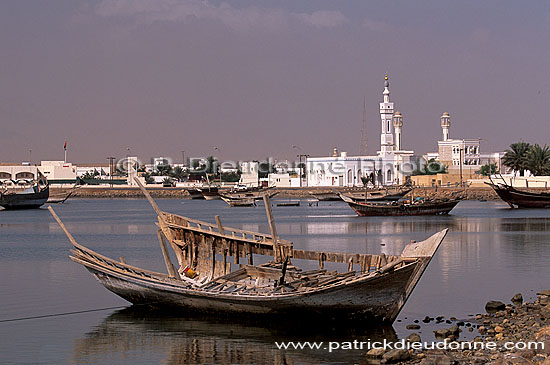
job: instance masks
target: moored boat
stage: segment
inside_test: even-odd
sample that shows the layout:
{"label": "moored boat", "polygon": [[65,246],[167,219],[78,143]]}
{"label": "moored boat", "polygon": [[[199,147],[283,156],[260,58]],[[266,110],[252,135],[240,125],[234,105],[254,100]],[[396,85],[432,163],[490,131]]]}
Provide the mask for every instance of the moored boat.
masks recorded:
{"label": "moored boat", "polygon": [[75,187],[71,189],[63,189],[60,191],[50,190],[50,192],[49,196],[47,200],[47,203],[54,204],[63,203],[76,191],[77,187]]}
{"label": "moored boat", "polygon": [[200,190],[205,200],[216,200],[221,199],[221,196],[219,192],[219,187],[210,186],[209,187],[201,188]]}
{"label": "moored boat", "polygon": [[265,189],[263,190],[253,191],[241,193],[234,193],[236,192],[231,193],[231,192],[223,194],[221,192],[220,194],[222,198],[224,197],[232,200],[247,199],[262,200],[264,195],[267,195],[270,199],[280,193],[276,191],[269,191],[269,189]]}
{"label": "moored boat", "polygon": [[546,192],[535,192],[520,190],[509,185],[501,184],[485,183],[493,188],[493,189],[501,199],[507,203],[512,208],[550,208],[550,193]]}
{"label": "moored boat", "polygon": [[339,195],[335,192],[309,192],[310,195],[314,198],[319,201],[341,201],[341,199]]}
{"label": "moored boat", "polygon": [[397,201],[401,199],[408,193],[413,189],[411,188],[389,188],[385,189],[380,189],[372,190],[365,192],[342,194],[356,202],[367,201]]}
{"label": "moored boat", "polygon": [[204,199],[204,197],[201,190],[197,188],[187,188],[185,190],[189,196],[190,199],[196,200],[200,199]]}
{"label": "moored boat", "polygon": [[15,187],[7,187],[0,191],[0,206],[7,210],[24,209],[29,209],[38,208],[44,204],[45,204],[49,197],[49,185],[45,179],[41,179],[37,181],[33,181],[30,185],[25,185],[22,187],[17,186]]}
{"label": "moored boat", "polygon": [[278,202],[275,204],[279,207],[295,207],[300,206],[300,201],[284,201],[282,202]]}
{"label": "moored boat", "polygon": [[447,215],[460,201],[460,199],[421,200],[409,202],[405,201],[389,202],[357,202],[350,198],[342,195],[342,199],[360,216],[402,216],[425,215]]}
{"label": "moored boat", "polygon": [[251,198],[229,198],[221,195],[221,199],[225,201],[229,206],[234,207],[245,207],[254,206],[255,204],[255,199]]}
{"label": "moored boat", "polygon": [[[73,245],[71,259],[87,268],[106,288],[132,303],[196,313],[240,315],[268,315],[290,317],[318,316],[326,320],[336,318],[370,319],[390,323],[394,321],[447,233],[447,228],[422,241],[408,243],[400,255],[325,252],[296,249],[291,241],[282,239],[277,235],[268,198],[264,198],[271,234],[266,234],[224,227],[218,216],[213,224],[161,211],[148,193],[143,191],[157,213],[159,226],[158,237],[168,274],[150,271],[127,264],[123,259],[116,260],[103,256],[76,242],[50,206],[50,211]],[[319,267],[313,270],[303,270],[291,262],[299,259]],[[326,270],[325,263],[337,264],[345,268],[342,272]],[[179,268],[175,268],[169,255],[166,242],[174,251]],[[267,256],[269,262],[254,266],[254,261],[264,262]]]}

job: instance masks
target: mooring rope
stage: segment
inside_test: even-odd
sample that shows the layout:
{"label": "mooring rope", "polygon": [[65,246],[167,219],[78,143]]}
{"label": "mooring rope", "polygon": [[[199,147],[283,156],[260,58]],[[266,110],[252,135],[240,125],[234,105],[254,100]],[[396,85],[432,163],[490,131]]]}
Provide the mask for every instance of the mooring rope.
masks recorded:
{"label": "mooring rope", "polygon": [[13,318],[9,319],[0,319],[0,323],[11,322],[21,321],[26,320],[38,319],[63,316],[79,314],[108,310],[128,308],[128,304],[124,306],[107,307],[101,308],[93,309],[77,311],[57,313],[53,314],[49,314],[33,316]]}

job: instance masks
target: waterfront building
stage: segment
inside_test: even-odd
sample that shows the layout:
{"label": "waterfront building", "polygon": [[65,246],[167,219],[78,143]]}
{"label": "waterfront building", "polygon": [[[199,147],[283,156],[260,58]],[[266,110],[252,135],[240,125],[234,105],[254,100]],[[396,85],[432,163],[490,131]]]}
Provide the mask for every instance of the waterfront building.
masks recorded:
{"label": "waterfront building", "polygon": [[77,174],[77,167],[70,163],[62,161],[41,161],[40,165],[20,164],[12,164],[6,163],[0,164],[0,181],[17,181],[21,180],[30,181],[38,178],[39,176],[38,171],[47,178],[50,183],[55,184],[72,183],[76,182]]}
{"label": "waterfront building", "polygon": [[283,173],[270,173],[268,176],[268,187],[300,187],[300,179],[298,174]]}
{"label": "waterfront building", "polygon": [[240,168],[241,174],[239,184],[244,185],[250,187],[256,187],[260,186],[259,169],[259,162],[255,161],[246,161],[244,162],[240,162]]}
{"label": "waterfront building", "polygon": [[408,177],[416,168],[419,157],[414,155],[414,151],[403,149],[402,140],[403,116],[401,112],[394,110],[394,102],[390,100],[389,80],[387,74],[384,81],[383,98],[379,105],[380,118],[381,124],[380,149],[375,156],[348,156],[346,152],[338,152],[335,146],[331,157],[307,157],[307,186],[344,186],[348,187],[363,186],[362,178],[366,177],[370,178],[373,185],[397,185],[405,183]]}
{"label": "waterfront building", "polygon": [[431,153],[427,153],[424,157],[427,162],[431,159],[439,162],[447,167],[448,174],[461,175],[468,178],[473,178],[480,173],[481,166],[485,165],[494,164],[497,166],[497,172],[505,173],[505,168],[502,163],[502,159],[505,153],[503,152],[496,152],[482,153],[480,147],[482,139],[478,138],[470,139],[453,139],[450,137],[451,117],[448,112],[444,112],[441,116],[442,140],[438,141],[438,152]]}

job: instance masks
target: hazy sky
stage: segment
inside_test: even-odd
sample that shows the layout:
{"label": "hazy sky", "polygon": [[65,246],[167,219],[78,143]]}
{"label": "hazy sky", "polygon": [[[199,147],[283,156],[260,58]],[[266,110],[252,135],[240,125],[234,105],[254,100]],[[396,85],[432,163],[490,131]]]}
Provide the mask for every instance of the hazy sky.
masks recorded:
{"label": "hazy sky", "polygon": [[68,139],[69,159],[74,162],[106,162],[105,156],[125,156],[127,148],[145,162],[152,156],[167,156],[181,162],[181,149],[189,156],[219,155],[223,159],[293,158],[299,152],[317,156],[328,155],[334,146],[353,155],[359,152],[363,97],[367,97],[368,151],[375,154],[380,142],[378,105],[382,97],[384,72],[389,72],[391,97],[403,116],[403,147],[421,153],[436,150],[436,141],[441,138],[440,115],[447,110],[451,115],[451,138],[483,138],[482,150],[502,150],[519,139],[539,144],[550,143],[549,113],[550,95],[550,1],[405,1],[285,0],[274,1],[122,0],[59,0],[38,1],[4,0],[0,4],[0,161],[27,161],[31,148],[33,160],[63,159],[63,140]]}

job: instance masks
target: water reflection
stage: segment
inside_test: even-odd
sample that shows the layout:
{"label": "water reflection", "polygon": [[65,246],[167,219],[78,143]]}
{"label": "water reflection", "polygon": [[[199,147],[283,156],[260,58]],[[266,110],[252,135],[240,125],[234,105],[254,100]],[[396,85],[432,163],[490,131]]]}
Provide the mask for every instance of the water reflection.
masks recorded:
{"label": "water reflection", "polygon": [[226,318],[219,320],[208,318],[166,316],[157,311],[153,312],[135,307],[131,307],[112,313],[82,338],[74,340],[73,361],[79,363],[103,362],[108,359],[112,361],[130,361],[134,358],[143,361],[165,362],[171,364],[198,364],[202,363],[235,364],[267,363],[274,364],[329,363],[356,362],[363,359],[367,350],[339,351],[331,353],[325,350],[278,350],[275,346],[275,341],[322,341],[326,343],[330,341],[376,341],[386,339],[394,342],[398,337],[391,326],[379,326],[372,328],[357,324],[296,322],[263,320],[264,321],[238,320]]}

